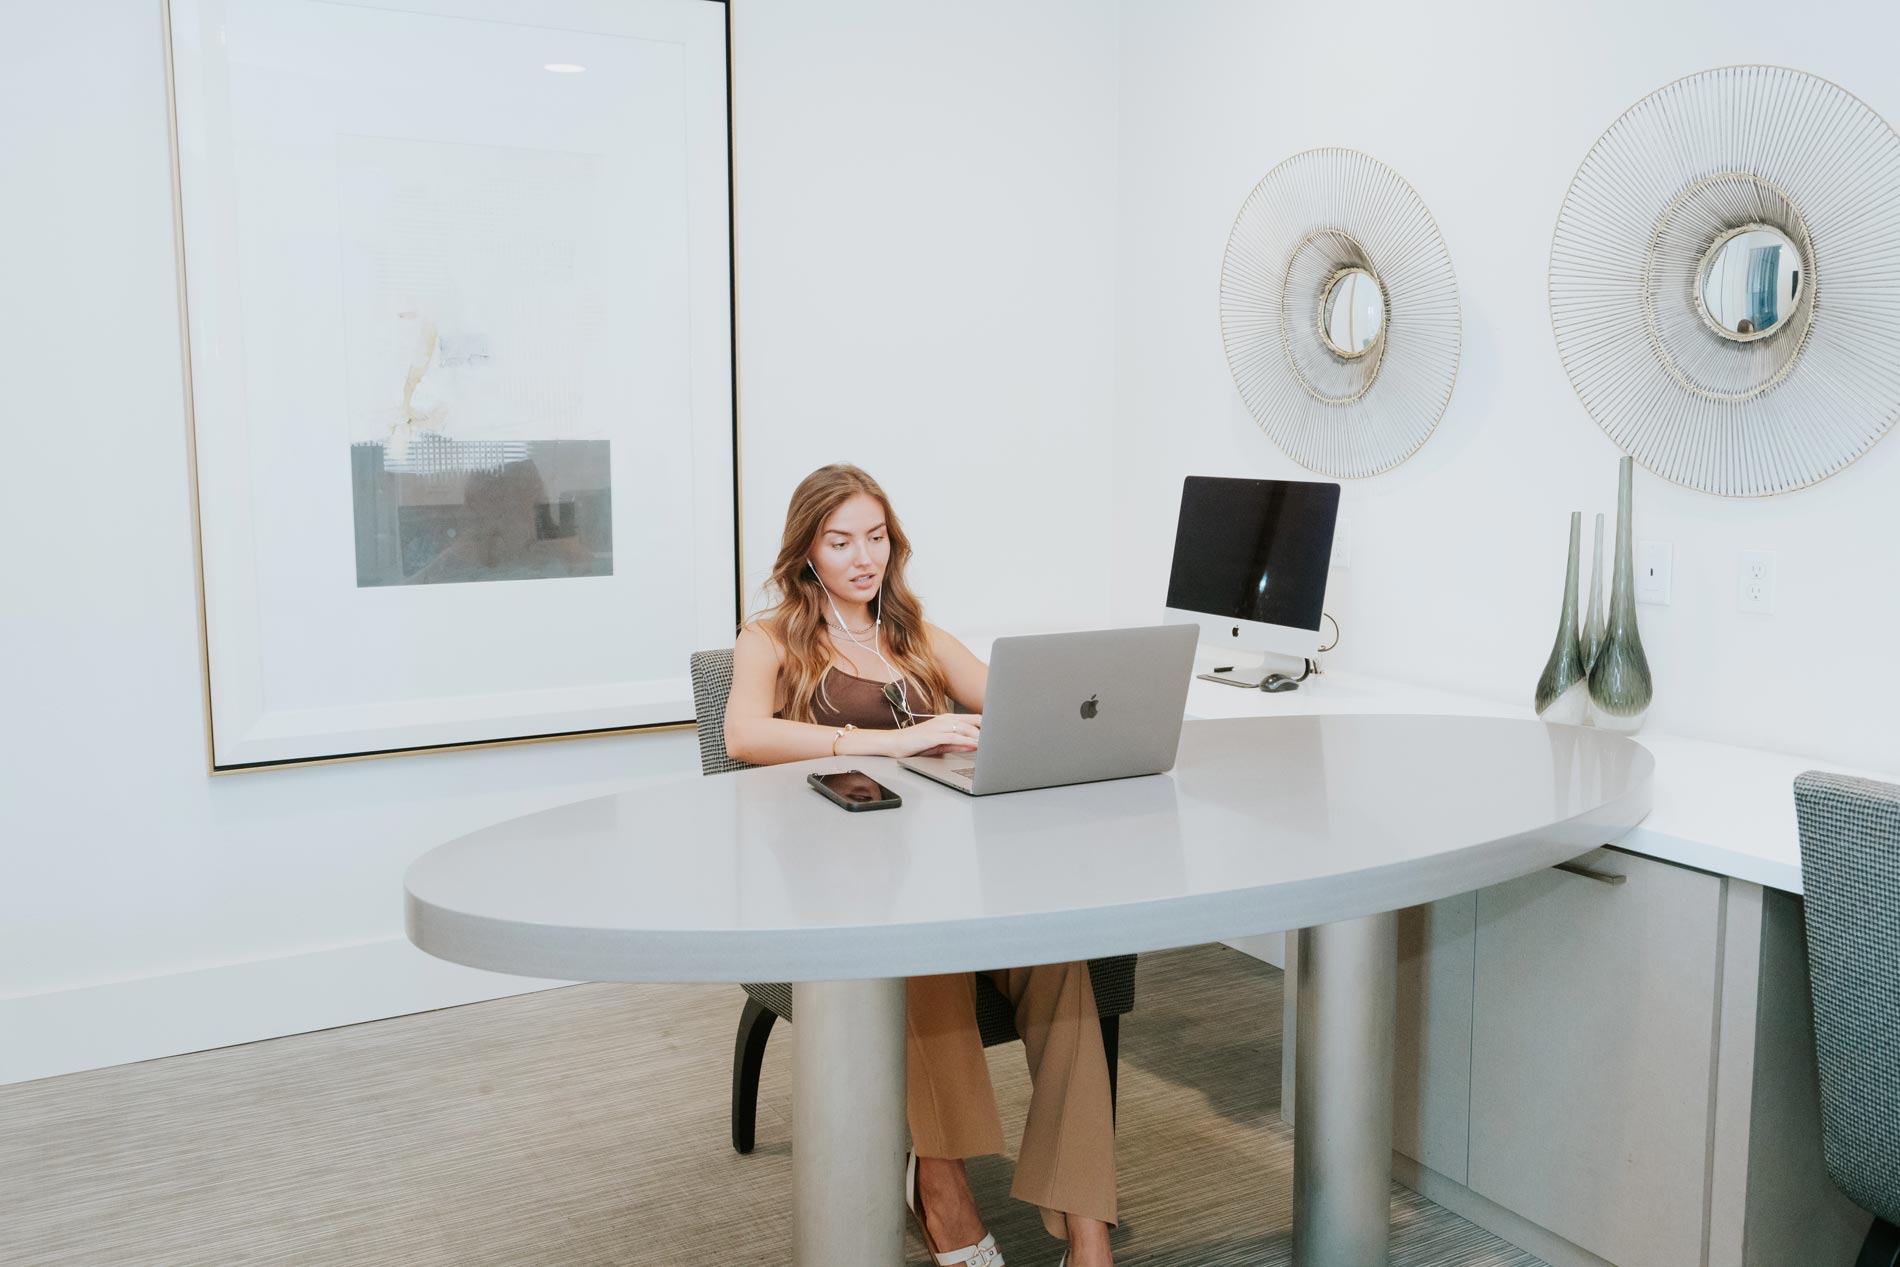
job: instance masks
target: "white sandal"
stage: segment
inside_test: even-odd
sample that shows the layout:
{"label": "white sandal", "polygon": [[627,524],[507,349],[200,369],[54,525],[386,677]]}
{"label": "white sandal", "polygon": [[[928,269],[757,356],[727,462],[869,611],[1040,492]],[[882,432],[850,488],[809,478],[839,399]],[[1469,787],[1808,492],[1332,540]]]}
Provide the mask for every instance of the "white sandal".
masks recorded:
{"label": "white sandal", "polygon": [[992,1234],[986,1232],[982,1239],[974,1245],[946,1253],[937,1252],[929,1234],[923,1213],[919,1177],[919,1159],[913,1149],[907,1156],[905,1188],[906,1204],[916,1221],[927,1251],[939,1267],[1006,1267],[1004,1259]]}

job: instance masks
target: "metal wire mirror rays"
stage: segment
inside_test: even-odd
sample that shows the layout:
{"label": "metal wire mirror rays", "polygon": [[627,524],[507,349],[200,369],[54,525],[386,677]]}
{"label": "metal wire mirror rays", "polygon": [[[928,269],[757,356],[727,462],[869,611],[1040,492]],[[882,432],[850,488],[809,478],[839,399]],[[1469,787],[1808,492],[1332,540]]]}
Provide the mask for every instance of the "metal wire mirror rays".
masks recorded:
{"label": "metal wire mirror rays", "polygon": [[[1900,359],[1892,351],[1900,304],[1900,135],[1867,105],[1834,84],[1797,70],[1737,65],[1676,80],[1639,102],[1610,127],[1587,155],[1566,196],[1553,237],[1549,277],[1551,314],[1560,356],[1584,407],[1620,447],[1649,470],[1688,487],[1729,496],[1768,496],[1812,484],[1837,472],[1871,447],[1900,418]],[[1710,317],[1708,271],[1725,263],[1724,247],[1745,230],[1764,243],[1751,281],[1735,270],[1743,300],[1765,304],[1761,334],[1747,317],[1741,335]]]}
{"label": "metal wire mirror rays", "polygon": [[[1227,358],[1241,396],[1253,417],[1276,445],[1308,470],[1336,477],[1365,477],[1390,469],[1414,453],[1430,435],[1448,403],[1458,367],[1462,339],[1458,292],[1448,252],[1422,199],[1396,172],[1366,153],[1327,147],[1296,154],[1272,169],[1245,199],[1230,235],[1222,270],[1221,323]],[[1384,297],[1384,312],[1370,345],[1345,355],[1326,338],[1323,301],[1339,276],[1357,268],[1369,274]]]}

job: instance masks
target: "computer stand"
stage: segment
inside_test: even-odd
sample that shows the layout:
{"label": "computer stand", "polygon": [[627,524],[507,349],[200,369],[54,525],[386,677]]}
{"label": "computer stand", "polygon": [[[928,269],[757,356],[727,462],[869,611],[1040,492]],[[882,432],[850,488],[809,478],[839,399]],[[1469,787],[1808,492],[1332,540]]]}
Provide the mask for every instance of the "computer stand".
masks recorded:
{"label": "computer stand", "polygon": [[1265,672],[1257,677],[1248,677],[1237,674],[1233,666],[1225,666],[1197,675],[1199,679],[1247,689],[1268,689],[1268,683],[1278,680],[1281,690],[1298,689],[1298,685],[1314,674],[1321,671],[1316,661],[1309,657],[1303,660],[1304,668],[1298,678],[1275,672]]}

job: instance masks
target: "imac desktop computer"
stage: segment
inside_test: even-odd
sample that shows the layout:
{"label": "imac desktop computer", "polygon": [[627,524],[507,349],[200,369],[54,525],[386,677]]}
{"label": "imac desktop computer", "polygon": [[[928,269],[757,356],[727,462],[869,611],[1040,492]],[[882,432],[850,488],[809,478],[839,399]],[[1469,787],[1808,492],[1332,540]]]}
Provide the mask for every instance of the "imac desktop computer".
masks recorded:
{"label": "imac desktop computer", "polygon": [[1298,679],[1269,671],[1265,662],[1269,652],[1305,660],[1317,651],[1341,486],[1335,483],[1189,476],[1184,483],[1164,618],[1169,623],[1195,623],[1201,627],[1201,645],[1217,655],[1216,670],[1201,677],[1240,687],[1289,690]]}

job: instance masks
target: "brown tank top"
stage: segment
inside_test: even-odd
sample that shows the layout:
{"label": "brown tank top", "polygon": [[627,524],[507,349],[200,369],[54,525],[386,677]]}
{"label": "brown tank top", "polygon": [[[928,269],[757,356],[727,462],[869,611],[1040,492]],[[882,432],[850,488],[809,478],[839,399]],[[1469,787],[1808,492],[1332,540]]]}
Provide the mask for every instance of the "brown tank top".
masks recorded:
{"label": "brown tank top", "polygon": [[[853,725],[861,729],[896,729],[914,722],[885,698],[883,682],[856,676],[834,667],[829,670],[813,700],[813,720],[816,724],[833,727]],[[914,678],[907,678],[909,706],[915,713],[924,714],[930,712],[928,696]]]}

